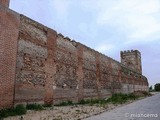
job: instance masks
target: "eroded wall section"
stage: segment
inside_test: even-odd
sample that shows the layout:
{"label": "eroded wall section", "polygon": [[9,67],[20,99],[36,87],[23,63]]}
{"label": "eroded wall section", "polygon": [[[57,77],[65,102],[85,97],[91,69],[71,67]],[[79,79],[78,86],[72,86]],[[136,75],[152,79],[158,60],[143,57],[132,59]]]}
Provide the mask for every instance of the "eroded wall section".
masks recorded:
{"label": "eroded wall section", "polygon": [[62,101],[66,101],[71,100],[76,102],[82,99],[100,98],[104,98],[114,93],[118,92],[122,92],[126,93],[138,90],[147,90],[148,86],[147,79],[143,76],[125,66],[109,57],[106,56],[86,46],[74,41],[72,41],[68,38],[63,37],[63,35],[59,34],[52,30],[22,15],[21,14],[21,19],[18,42],[17,62],[16,73],[15,96],[15,103],[21,103],[25,102],[30,103],[35,102],[51,104],[53,103],[55,104]]}
{"label": "eroded wall section", "polygon": [[46,78],[46,74],[45,67],[48,55],[47,44],[47,28],[43,26],[40,26],[35,22],[21,15],[20,32],[19,31],[18,46],[17,59],[16,76],[15,95],[15,102],[33,102],[31,101],[38,102],[43,102],[44,100],[45,92]]}

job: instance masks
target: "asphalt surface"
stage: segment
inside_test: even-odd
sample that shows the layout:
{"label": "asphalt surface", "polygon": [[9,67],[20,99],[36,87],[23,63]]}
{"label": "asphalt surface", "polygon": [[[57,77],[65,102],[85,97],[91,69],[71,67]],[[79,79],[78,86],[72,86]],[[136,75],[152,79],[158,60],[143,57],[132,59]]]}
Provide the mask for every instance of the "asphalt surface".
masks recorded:
{"label": "asphalt surface", "polygon": [[160,93],[156,93],[156,94],[150,97],[144,98],[146,99],[139,100],[130,104],[117,108],[114,109],[110,111],[105,112],[99,115],[93,116],[86,119],[84,120],[160,120]]}

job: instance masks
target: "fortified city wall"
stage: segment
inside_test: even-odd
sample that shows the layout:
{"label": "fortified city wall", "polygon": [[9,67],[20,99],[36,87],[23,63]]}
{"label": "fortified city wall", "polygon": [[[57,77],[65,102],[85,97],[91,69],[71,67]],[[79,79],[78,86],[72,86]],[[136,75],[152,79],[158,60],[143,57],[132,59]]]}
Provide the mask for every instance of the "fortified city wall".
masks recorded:
{"label": "fortified city wall", "polygon": [[142,75],[141,60],[141,56],[139,50],[125,51],[121,52],[121,63],[88,47],[80,43],[70,39],[43,25],[23,15],[21,15],[13,11],[8,8],[9,0],[0,0],[0,109],[4,108],[8,108],[20,103],[37,103],[54,104],[58,103],[62,101],[66,101],[70,100],[76,102],[84,99],[105,98],[116,92],[129,93],[134,91],[141,90],[148,91],[148,82],[146,77]]}

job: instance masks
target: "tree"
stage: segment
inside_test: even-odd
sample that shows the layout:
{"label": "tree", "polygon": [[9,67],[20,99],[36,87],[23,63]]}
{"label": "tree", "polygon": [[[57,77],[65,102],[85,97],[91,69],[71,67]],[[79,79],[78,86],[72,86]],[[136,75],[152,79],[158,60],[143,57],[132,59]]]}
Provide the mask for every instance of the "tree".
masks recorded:
{"label": "tree", "polygon": [[150,91],[153,89],[151,85],[149,88]]}
{"label": "tree", "polygon": [[155,84],[155,91],[160,91],[160,83],[156,83],[158,84]]}

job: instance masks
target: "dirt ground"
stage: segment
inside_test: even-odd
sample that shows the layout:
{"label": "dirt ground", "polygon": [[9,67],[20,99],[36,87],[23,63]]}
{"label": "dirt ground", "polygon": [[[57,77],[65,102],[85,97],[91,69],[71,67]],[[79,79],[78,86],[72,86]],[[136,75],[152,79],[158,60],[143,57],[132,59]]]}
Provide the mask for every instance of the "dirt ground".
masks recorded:
{"label": "dirt ground", "polygon": [[[10,117],[3,119],[6,120],[79,120],[87,118],[92,116],[97,115],[104,112],[109,111],[115,108],[119,107],[124,106],[131,103],[144,98],[148,96],[141,95],[141,97],[135,100],[130,100],[125,103],[116,105],[116,104],[109,103],[103,104],[85,105],[77,105],[67,106],[55,106],[47,108],[44,110],[34,111],[36,110],[27,110],[27,113],[25,115],[19,116]],[[139,91],[141,92],[136,92],[136,94],[144,93],[143,94],[145,93],[143,92]],[[150,93],[153,95],[158,94],[156,93]]]}
{"label": "dirt ground", "polygon": [[44,110],[38,111],[28,110],[26,114],[22,116],[17,116],[5,118],[4,120],[79,120],[90,117],[90,116],[97,115],[106,111],[108,111],[114,109],[114,108],[122,106],[130,103],[134,101],[128,101],[127,103],[123,104],[116,105],[109,103],[110,104],[100,105],[75,105],[71,106],[55,107],[56,106],[46,109],[48,110]]}

